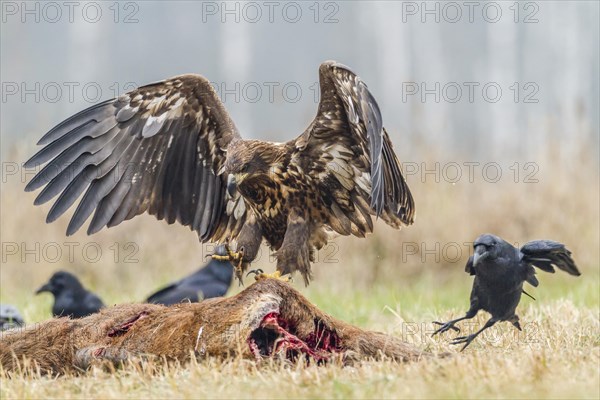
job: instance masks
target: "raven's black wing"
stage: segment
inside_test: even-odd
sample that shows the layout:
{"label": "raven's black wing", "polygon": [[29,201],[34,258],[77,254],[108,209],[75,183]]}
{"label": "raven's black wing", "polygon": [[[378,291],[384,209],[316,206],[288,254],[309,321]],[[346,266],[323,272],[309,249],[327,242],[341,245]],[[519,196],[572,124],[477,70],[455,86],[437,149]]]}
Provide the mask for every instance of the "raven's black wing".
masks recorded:
{"label": "raven's black wing", "polygon": [[197,291],[185,286],[181,287],[178,282],[170,285],[160,290],[149,296],[146,302],[149,303],[169,305],[180,303],[184,301],[197,302],[201,299]]}
{"label": "raven's black wing", "polygon": [[92,313],[98,312],[100,309],[104,307],[104,304],[102,300],[96,295],[94,293],[88,292],[88,294],[85,299],[85,307]]}
{"label": "raven's black wing", "polygon": [[556,267],[572,275],[579,276],[581,274],[571,256],[571,252],[561,243],[549,240],[537,240],[526,243],[520,250],[522,261],[550,273],[554,273]]}

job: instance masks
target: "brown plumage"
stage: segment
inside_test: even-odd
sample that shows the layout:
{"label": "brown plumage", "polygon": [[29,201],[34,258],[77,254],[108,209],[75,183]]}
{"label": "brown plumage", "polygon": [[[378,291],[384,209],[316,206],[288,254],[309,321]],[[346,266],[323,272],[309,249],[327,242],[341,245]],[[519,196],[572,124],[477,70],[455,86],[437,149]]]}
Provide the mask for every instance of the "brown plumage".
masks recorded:
{"label": "brown plumage", "polygon": [[68,226],[67,234],[73,234],[95,212],[88,229],[89,234],[147,212],[170,223],[177,221],[197,232],[201,241],[233,241],[243,253],[243,263],[240,274],[256,256],[263,238],[277,254],[277,271],[284,273],[300,271],[308,284],[311,273],[310,265],[314,251],[323,247],[332,233],[362,237],[373,231],[373,216],[380,217],[395,229],[414,221],[414,202],[385,129],[377,103],[363,82],[344,65],[326,61],[319,69],[321,97],[316,117],[299,137],[287,143],[275,143],[253,140],[243,140],[208,81],[199,75],[184,75],[143,87],[80,112],[48,132],[38,143],[46,146],[26,163],[27,167],[47,163],[25,188],[29,191],[45,186],[34,203],[41,204],[60,194],[49,213],[47,221],[54,221],[71,206],[83,191],[87,189]]}
{"label": "brown plumage", "polygon": [[21,370],[24,359],[44,373],[63,373],[84,370],[92,365],[117,364],[126,361],[136,362],[153,357],[184,362],[193,357],[242,357],[259,361],[273,357],[282,357],[294,362],[305,358],[312,362],[324,362],[337,358],[346,363],[368,358],[387,358],[397,361],[415,360],[428,355],[394,337],[381,333],[363,330],[336,319],[320,311],[298,292],[285,283],[275,279],[263,279],[233,297],[208,299],[200,303],[184,303],[168,307],[150,304],[118,305],[81,319],[73,320],[66,317],[54,319],[19,330],[8,331],[0,334],[0,365],[7,371]]}

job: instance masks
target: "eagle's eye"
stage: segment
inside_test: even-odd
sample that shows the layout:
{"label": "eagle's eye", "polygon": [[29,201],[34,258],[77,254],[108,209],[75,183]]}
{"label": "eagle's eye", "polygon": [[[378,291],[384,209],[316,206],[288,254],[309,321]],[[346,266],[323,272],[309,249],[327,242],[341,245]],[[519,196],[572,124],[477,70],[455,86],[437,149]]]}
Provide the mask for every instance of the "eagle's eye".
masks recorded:
{"label": "eagle's eye", "polygon": [[245,164],[241,166],[239,170],[240,173],[246,173],[248,170],[248,164]]}

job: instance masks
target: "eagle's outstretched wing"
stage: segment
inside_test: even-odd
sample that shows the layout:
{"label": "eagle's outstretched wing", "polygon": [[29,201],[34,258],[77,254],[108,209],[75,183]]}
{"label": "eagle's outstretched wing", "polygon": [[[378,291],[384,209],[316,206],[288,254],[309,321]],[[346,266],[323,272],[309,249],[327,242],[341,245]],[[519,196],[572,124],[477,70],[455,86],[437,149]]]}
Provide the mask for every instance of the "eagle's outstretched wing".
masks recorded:
{"label": "eagle's outstretched wing", "polygon": [[200,75],[184,75],[141,87],[119,97],[93,106],[71,117],[48,132],[37,144],[45,146],[24,165],[28,168],[47,163],[28,184],[25,190],[30,191],[45,186],[34,202],[40,205],[60,194],[48,214],[47,222],[52,222],[65,212],[87,188],[85,193],[69,223],[67,234],[74,234],[96,210],[88,229],[88,234],[94,233],[106,226],[113,226],[146,212],[170,223],[177,221],[197,232],[202,241],[217,241],[237,234],[245,219],[245,206],[242,198],[226,199],[226,177],[219,173],[225,161],[227,144],[239,135],[236,128],[209,82]]}
{"label": "eagle's outstretched wing", "polygon": [[295,140],[299,156],[298,162],[306,167],[305,171],[318,184],[322,197],[331,211],[330,226],[340,234],[362,236],[372,231],[373,225],[371,215],[381,216],[388,224],[396,228],[413,223],[415,212],[414,202],[387,134],[382,124],[382,119],[378,105],[364,82],[346,66],[330,61],[322,64],[319,70],[321,96],[317,115],[305,132]]}

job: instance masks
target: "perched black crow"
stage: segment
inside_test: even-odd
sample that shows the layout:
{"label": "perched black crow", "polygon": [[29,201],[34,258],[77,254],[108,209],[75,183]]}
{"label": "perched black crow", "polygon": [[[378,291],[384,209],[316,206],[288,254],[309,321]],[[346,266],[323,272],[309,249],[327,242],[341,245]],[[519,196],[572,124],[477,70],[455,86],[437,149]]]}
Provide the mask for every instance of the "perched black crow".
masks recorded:
{"label": "perched black crow", "polygon": [[62,271],[58,271],[50,278],[49,282],[45,284],[36,291],[36,295],[43,292],[49,292],[53,294],[55,299],[52,310],[53,316],[69,316],[73,318],[80,318],[99,311],[104,305],[101,299],[93,293],[86,290],[75,276],[68,272]]}
{"label": "perched black crow", "polygon": [[470,307],[465,316],[445,323],[435,321],[434,323],[441,326],[433,335],[452,329],[459,332],[459,328],[454,326],[457,322],[475,317],[479,310],[484,310],[490,313],[491,317],[482,328],[473,334],[454,338],[452,344],[464,344],[462,351],[482,332],[499,321],[510,321],[517,329],[521,330],[518,316],[514,313],[523,292],[529,296],[522,288],[525,281],[536,287],[539,283],[535,275],[534,266],[547,272],[554,273],[554,266],[572,275],[580,276],[580,273],[571,257],[571,253],[563,244],[549,240],[539,240],[528,242],[519,250],[499,237],[489,234],[483,234],[474,241],[474,254],[469,259],[464,270],[475,277],[470,297]]}
{"label": "perched black crow", "polygon": [[22,326],[24,325],[24,321],[17,308],[12,305],[8,304],[0,304],[0,331]]}
{"label": "perched black crow", "polygon": [[[218,261],[214,258],[205,266],[194,273],[162,289],[148,297],[147,302],[159,304],[170,305],[185,301],[198,302],[203,299],[224,296],[231,284],[234,269],[232,264],[228,261]],[[225,246],[221,245],[217,249],[215,254],[223,256],[227,254]]]}

